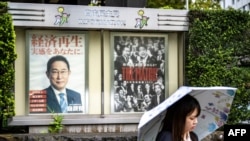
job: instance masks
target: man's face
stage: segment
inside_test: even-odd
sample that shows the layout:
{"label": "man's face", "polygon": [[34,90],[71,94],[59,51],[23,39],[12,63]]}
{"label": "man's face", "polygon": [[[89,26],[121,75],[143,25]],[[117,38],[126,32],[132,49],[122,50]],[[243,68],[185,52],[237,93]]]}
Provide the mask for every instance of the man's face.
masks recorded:
{"label": "man's face", "polygon": [[114,81],[114,86],[118,86],[118,81]]}
{"label": "man's face", "polygon": [[65,88],[68,81],[69,75],[70,75],[70,71],[69,71],[65,62],[61,61],[55,61],[55,62],[51,64],[51,68],[50,69],[48,73],[47,71],[47,76],[50,81],[51,85],[56,89],[60,91],[64,89]]}
{"label": "man's face", "polygon": [[134,37],[136,38],[133,38],[133,40],[134,44],[138,44],[139,41],[138,38]]}
{"label": "man's face", "polygon": [[151,99],[150,99],[149,95],[145,95],[144,98],[146,102],[150,102]]}
{"label": "man's face", "polygon": [[123,81],[123,86],[127,87],[125,86],[127,86],[127,81]]}
{"label": "man's face", "polygon": [[130,55],[130,49],[127,47],[125,47],[123,53],[124,56],[129,57]]}
{"label": "man's face", "polygon": [[146,57],[147,53],[147,50],[143,47],[139,47],[139,56],[144,57],[142,58]]}
{"label": "man's face", "polygon": [[155,90],[156,94],[161,94],[162,90],[160,86],[161,85],[155,85]]}
{"label": "man's face", "polygon": [[119,94],[115,94],[114,96],[114,100],[117,101],[119,101]]}

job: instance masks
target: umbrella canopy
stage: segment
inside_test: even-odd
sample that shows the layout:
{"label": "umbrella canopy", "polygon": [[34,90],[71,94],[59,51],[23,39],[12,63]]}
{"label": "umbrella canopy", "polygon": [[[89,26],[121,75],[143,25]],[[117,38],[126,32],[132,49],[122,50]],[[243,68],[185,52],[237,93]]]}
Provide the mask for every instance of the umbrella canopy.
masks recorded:
{"label": "umbrella canopy", "polygon": [[179,88],[179,89],[163,102],[151,110],[144,113],[140,120],[138,127],[138,141],[155,141],[157,135],[160,129],[168,107],[179,100],[185,95],[189,94],[196,98],[199,102],[201,107],[201,113],[198,119],[198,123],[194,131],[198,136],[200,140],[207,136],[226,123],[227,119],[237,88],[227,87],[191,87],[183,86]]}

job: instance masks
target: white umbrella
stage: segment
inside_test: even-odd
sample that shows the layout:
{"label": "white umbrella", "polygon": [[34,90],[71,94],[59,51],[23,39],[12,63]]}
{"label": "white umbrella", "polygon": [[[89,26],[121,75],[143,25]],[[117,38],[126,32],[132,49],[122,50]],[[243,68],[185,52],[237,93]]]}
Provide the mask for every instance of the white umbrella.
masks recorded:
{"label": "white umbrella", "polygon": [[201,106],[201,113],[198,119],[198,124],[194,131],[198,136],[200,140],[207,136],[226,123],[227,119],[237,88],[227,87],[191,87],[183,86],[179,88],[179,89],[163,102],[151,110],[144,113],[140,120],[138,127],[138,141],[155,141],[157,135],[159,131],[162,124],[162,120],[163,120],[167,111],[167,108],[187,94],[194,96],[199,102]]}

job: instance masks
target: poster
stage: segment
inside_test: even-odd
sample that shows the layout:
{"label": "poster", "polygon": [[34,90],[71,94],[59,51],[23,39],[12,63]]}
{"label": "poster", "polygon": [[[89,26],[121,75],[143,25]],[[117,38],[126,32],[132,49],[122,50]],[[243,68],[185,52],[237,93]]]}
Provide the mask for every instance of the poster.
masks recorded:
{"label": "poster", "polygon": [[85,76],[85,66],[86,38],[86,34],[79,32],[65,31],[43,30],[31,30],[26,32],[26,47],[28,51],[28,70],[28,93],[27,91],[28,99],[28,109],[30,114],[40,114],[59,113],[68,114],[77,113],[81,114],[86,113]]}
{"label": "poster", "polygon": [[166,82],[169,82],[166,80],[167,52],[167,35],[161,34],[146,34],[148,33],[139,34],[113,33],[112,32],[111,41],[111,50],[113,57],[111,62],[113,70],[111,74],[112,76],[111,101],[111,111],[114,113],[131,113],[144,112],[149,110],[155,107],[165,100],[166,94]]}

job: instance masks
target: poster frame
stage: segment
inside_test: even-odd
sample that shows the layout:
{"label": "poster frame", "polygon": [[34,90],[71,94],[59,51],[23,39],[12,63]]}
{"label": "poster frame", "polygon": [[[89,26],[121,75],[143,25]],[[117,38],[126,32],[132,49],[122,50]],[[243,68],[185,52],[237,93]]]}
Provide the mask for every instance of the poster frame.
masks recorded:
{"label": "poster frame", "polygon": [[114,75],[115,67],[115,55],[116,57],[115,50],[115,43],[116,37],[128,37],[132,38],[133,37],[146,38],[150,38],[154,39],[159,38],[164,40],[164,51],[165,55],[164,60],[165,63],[164,68],[164,88],[165,88],[163,92],[166,100],[169,94],[168,93],[169,82],[168,77],[169,72],[168,67],[168,59],[169,47],[168,34],[166,33],[137,33],[131,32],[133,33],[125,32],[111,32],[110,35],[110,50],[111,58],[110,56],[111,67],[110,76],[111,80],[110,87],[110,95],[111,101],[110,106],[111,114],[141,114],[145,112],[146,111],[136,112],[115,112],[114,107],[114,96],[115,92],[114,83],[115,79]]}
{"label": "poster frame", "polygon": [[[77,73],[78,75],[79,73],[81,77],[77,78],[76,74],[73,74],[76,69],[72,68],[76,66],[76,62],[71,60],[75,60],[78,58],[68,57],[71,55],[69,55],[58,54],[66,57],[69,62],[71,71],[70,77],[68,83],[72,83],[74,81],[78,81],[78,79],[80,79],[79,81],[83,81],[77,86],[73,86],[75,87],[79,87],[76,89],[80,89],[80,92],[82,104],[82,112],[62,113],[60,113],[66,116],[69,115],[83,115],[88,113],[88,83],[88,68],[87,70],[88,62],[88,46],[89,44],[88,39],[89,37],[88,32],[84,31],[80,31],[60,30],[41,30],[43,29],[31,30],[29,29],[25,31],[26,42],[25,46],[26,46],[25,50],[25,54],[27,54],[25,58],[26,62],[25,69],[26,81],[25,79],[26,85],[25,93],[26,98],[25,107],[25,113],[28,115],[50,115],[55,113],[53,111],[49,112],[39,113],[40,112],[34,113],[30,112],[30,98],[29,93],[31,89],[30,85],[35,82],[31,81],[33,82],[30,81],[31,77],[31,61],[35,61],[34,60],[30,60],[31,58],[30,51],[31,49],[30,44],[31,40],[30,38],[30,34],[45,35],[57,35],[57,36],[61,34],[64,35],[79,35],[84,38],[79,40],[83,41],[83,43],[79,43],[84,47],[80,50],[84,53],[81,53],[80,57],[82,57],[82,62],[78,62],[79,65],[80,63],[82,74],[78,72]],[[45,67],[46,68],[46,62],[47,64],[48,56],[46,61],[42,60]],[[42,71],[42,72],[46,77],[46,69]],[[55,55],[53,55],[46,55],[51,57]],[[68,87],[71,87],[75,84],[69,84],[72,85]],[[47,80],[41,80],[44,81],[49,81]],[[39,83],[43,83],[45,82],[41,82]]]}

